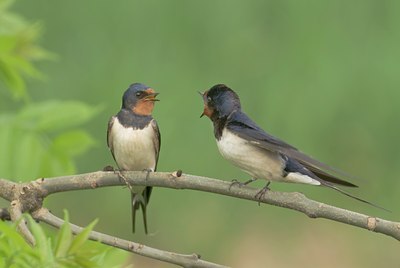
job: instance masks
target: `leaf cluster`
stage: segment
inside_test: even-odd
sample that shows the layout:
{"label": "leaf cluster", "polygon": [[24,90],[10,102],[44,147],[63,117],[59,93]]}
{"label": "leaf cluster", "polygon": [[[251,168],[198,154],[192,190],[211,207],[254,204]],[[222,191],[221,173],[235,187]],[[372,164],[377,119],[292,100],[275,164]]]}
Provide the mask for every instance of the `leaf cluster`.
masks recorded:
{"label": "leaf cluster", "polygon": [[12,0],[0,0],[0,83],[2,83],[14,99],[28,99],[28,95],[24,78],[25,77],[40,79],[44,77],[42,73],[34,66],[33,61],[54,58],[55,56],[38,45],[37,42],[41,35],[42,31],[42,23],[30,23],[20,16],[8,10],[14,1]]}
{"label": "leaf cluster", "polygon": [[30,215],[25,215],[25,219],[28,221],[30,229],[36,241],[36,245],[32,247],[28,245],[16,229],[16,224],[10,225],[4,222],[0,222],[0,267],[50,267],[54,268],[71,267],[83,267],[87,268],[96,267],[110,267],[111,263],[117,263],[116,259],[124,259],[125,252],[120,251],[113,249],[107,249],[107,247],[97,242],[88,241],[89,234],[98,221],[96,219],[91,223],[81,232],[77,235],[73,236],[70,226],[68,213],[65,210],[65,222],[57,233],[54,239],[48,237],[41,226],[33,220]]}

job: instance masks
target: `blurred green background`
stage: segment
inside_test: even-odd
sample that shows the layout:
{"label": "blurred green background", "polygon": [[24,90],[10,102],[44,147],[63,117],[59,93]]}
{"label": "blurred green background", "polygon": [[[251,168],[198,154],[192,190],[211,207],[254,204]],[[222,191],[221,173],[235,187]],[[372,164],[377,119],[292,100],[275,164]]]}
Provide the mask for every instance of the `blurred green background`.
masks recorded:
{"label": "blurred green background", "polygon": [[[399,122],[400,102],[400,1],[182,1],[79,1],[19,0],[12,9],[31,21],[42,21],[45,30],[39,44],[58,56],[56,60],[40,62],[35,66],[48,77],[44,80],[28,80],[27,87],[34,102],[56,99],[83,102],[101,110],[81,128],[94,137],[95,145],[76,160],[78,173],[95,171],[114,163],[106,144],[106,128],[109,117],[119,111],[122,93],[132,82],[142,82],[161,92],[154,114],[163,135],[158,171],[173,171],[179,168],[188,173],[230,180],[234,178],[244,181],[249,177],[219,156],[209,119],[200,118],[202,103],[196,91],[203,91],[217,83],[225,83],[239,93],[244,111],[268,132],[285,140],[307,153],[360,179],[353,180],[361,187],[350,192],[390,209],[394,213],[386,213],[353,200],[328,189],[302,185],[272,184],[272,189],[280,191],[299,191],[316,200],[391,220],[399,220],[399,189],[400,159],[398,138],[400,134]],[[98,216],[97,230],[159,248],[184,253],[199,253],[207,260],[236,267],[376,267],[384,263],[386,267],[399,266],[398,242],[391,238],[326,220],[312,220],[294,211],[201,192],[154,188],[148,211],[150,235],[144,236],[140,217],[138,232],[130,234],[130,198],[127,188],[116,187],[91,191],[69,192],[49,197],[47,204],[55,214],[62,216],[62,208],[68,208],[72,222],[85,226]],[[126,263],[133,263],[137,267],[173,267],[132,254]],[[13,111],[17,106],[3,97],[0,101],[2,111]],[[257,182],[253,186],[260,187],[265,183]]]}

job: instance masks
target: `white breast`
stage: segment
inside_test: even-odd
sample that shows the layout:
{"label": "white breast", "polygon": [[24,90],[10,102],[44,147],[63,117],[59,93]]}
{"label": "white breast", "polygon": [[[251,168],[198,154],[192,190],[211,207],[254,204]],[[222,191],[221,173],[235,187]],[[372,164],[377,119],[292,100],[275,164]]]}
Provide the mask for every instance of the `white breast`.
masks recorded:
{"label": "white breast", "polygon": [[224,158],[230,161],[235,165],[250,175],[254,178],[269,180],[274,180],[281,181],[285,179],[282,176],[284,163],[282,158],[276,153],[259,148],[229,131],[224,129],[220,140],[217,140],[218,149]]}
{"label": "white breast", "polygon": [[155,136],[153,128],[151,124],[143,129],[138,129],[126,128],[121,125],[117,119],[115,119],[110,133],[113,151],[115,159],[120,169],[134,171],[141,171],[145,169],[150,169],[154,170],[156,165],[156,158],[154,144],[153,140]]}

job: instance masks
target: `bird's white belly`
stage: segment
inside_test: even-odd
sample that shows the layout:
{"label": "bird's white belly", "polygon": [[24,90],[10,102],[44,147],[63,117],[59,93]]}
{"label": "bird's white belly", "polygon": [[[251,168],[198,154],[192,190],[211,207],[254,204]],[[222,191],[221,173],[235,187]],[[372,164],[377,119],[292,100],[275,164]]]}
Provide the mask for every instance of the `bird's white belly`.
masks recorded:
{"label": "bird's white belly", "polygon": [[149,169],[154,170],[156,165],[156,159],[153,138],[154,140],[154,131],[151,125],[143,129],[141,129],[124,128],[116,119],[113,126],[111,135],[113,135],[113,150],[115,159],[119,168],[123,170],[136,171],[141,171],[145,169]]}
{"label": "bird's white belly", "polygon": [[277,181],[281,181],[285,179],[282,177],[284,164],[283,160],[277,153],[258,148],[247,141],[232,133],[224,129],[221,139],[217,141],[218,148],[223,157],[228,160],[241,169],[252,176],[253,178]]}

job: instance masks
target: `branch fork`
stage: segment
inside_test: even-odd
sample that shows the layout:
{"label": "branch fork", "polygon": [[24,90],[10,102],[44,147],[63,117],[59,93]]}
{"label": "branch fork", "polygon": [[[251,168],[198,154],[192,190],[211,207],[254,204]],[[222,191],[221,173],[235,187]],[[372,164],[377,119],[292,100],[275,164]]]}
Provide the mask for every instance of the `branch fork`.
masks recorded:
{"label": "branch fork", "polygon": [[[165,172],[158,172],[124,171],[123,174],[129,184],[134,185],[160,187],[176,189],[190,189],[234,197],[286,208],[298,211],[312,218],[323,218],[339,222],[383,234],[396,239],[400,241],[400,223],[366,215],[329,205],[309,199],[303,194],[295,192],[276,192],[271,190],[259,199],[255,196],[259,190],[248,186],[236,187],[231,187],[231,182],[187,174],[182,174],[182,170],[171,173]],[[18,221],[24,212],[31,213],[34,219],[42,221],[59,229],[64,221],[50,213],[46,208],[42,207],[43,199],[52,194],[68,191],[88,189],[95,189],[100,187],[121,186],[127,185],[114,171],[100,171],[85,174],[81,174],[45,179],[40,179],[26,183],[16,183],[0,178],[0,197],[10,201],[11,206],[8,210],[0,209],[0,217],[7,220],[8,214],[12,221]],[[92,231],[89,239],[99,241],[105,244],[155,259],[185,267],[224,267],[217,264],[201,260],[198,254],[185,255],[151,248],[141,244],[100,233]],[[18,228],[28,242],[34,245],[34,240],[24,221],[20,221]],[[71,230],[75,233],[79,233],[82,229],[81,227],[71,224]]]}

